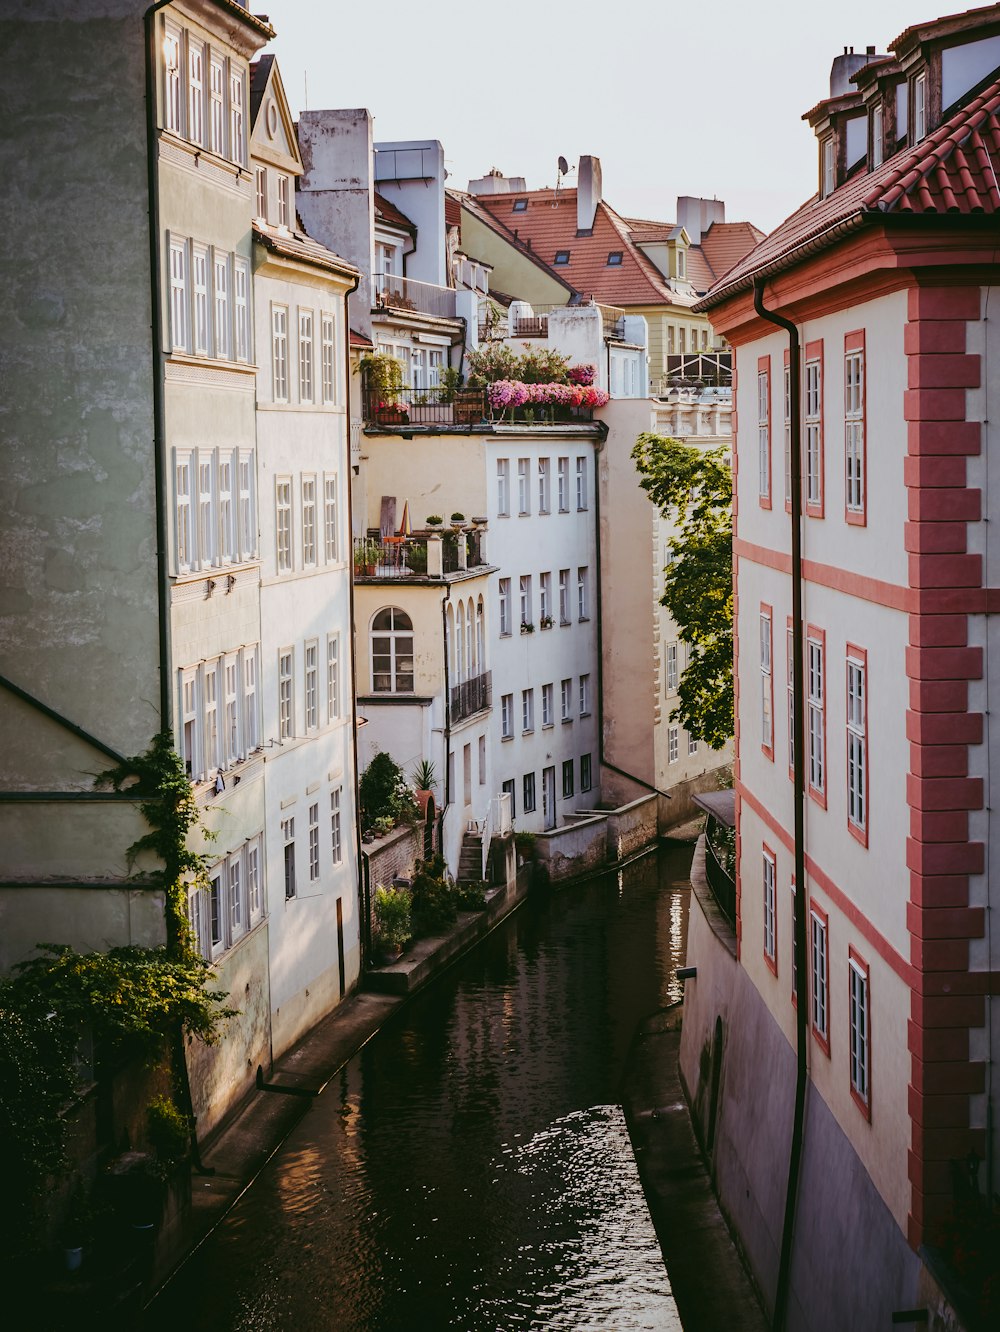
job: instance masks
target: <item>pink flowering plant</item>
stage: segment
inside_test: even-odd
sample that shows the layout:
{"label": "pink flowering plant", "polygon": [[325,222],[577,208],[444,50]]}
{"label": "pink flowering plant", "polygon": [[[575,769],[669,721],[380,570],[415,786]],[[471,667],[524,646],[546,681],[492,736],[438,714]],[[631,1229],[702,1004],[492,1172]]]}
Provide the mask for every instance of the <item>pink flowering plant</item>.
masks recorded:
{"label": "pink flowering plant", "polygon": [[592,363],[569,367],[567,374],[568,383],[584,387],[593,386],[596,375],[596,367]]}

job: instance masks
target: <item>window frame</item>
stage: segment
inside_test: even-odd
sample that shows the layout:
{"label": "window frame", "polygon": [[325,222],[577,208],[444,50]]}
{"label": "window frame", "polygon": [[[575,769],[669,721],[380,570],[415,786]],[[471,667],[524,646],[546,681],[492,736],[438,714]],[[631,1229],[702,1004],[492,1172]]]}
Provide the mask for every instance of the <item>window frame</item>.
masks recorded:
{"label": "window frame", "polygon": [[518,516],[530,516],[531,512],[530,501],[530,493],[531,489],[530,480],[530,458],[522,457],[518,459]]}
{"label": "window frame", "polygon": [[496,461],[497,517],[510,517],[510,458],[498,458]]}
{"label": "window frame", "polygon": [[303,568],[314,568],[318,566],[319,558],[317,496],[317,479],[314,473],[300,475],[302,562]]}
{"label": "window frame", "polygon": [[320,311],[321,367],[321,399],[324,406],[334,406],[337,402],[337,388],[336,323],[335,316],[328,311]]}
{"label": "window frame", "polygon": [[304,729],[306,734],[315,734],[319,728],[319,639],[313,638],[304,643],[303,657],[304,713]]}
{"label": "window frame", "polygon": [[537,804],[537,795],[535,777],[535,771],[523,774],[522,781],[522,808],[525,813],[535,812]]}
{"label": "window frame", "polygon": [[765,843],[762,847],[762,875],[763,897],[762,917],[763,931],[763,954],[765,963],[774,976],[778,976],[777,872],[777,858],[772,848]]}
{"label": "window frame", "polygon": [[534,688],[522,689],[522,726],[521,731],[522,735],[532,734],[534,730]]}
{"label": "window frame", "polygon": [[[806,344],[804,363],[804,455],[805,466],[803,479],[806,516],[819,519],[825,518],[824,369],[823,350],[823,339]],[[815,389],[810,384],[810,371],[815,371]],[[812,483],[815,476],[815,489]]]}
{"label": "window frame", "polygon": [[758,357],[757,378],[758,465],[758,504],[763,509],[768,510],[772,508],[771,427],[770,356]]}
{"label": "window frame", "polygon": [[558,513],[569,513],[569,456],[562,456],[557,458],[557,491]]}
{"label": "window frame", "polygon": [[295,738],[295,695],[294,682],[295,654],[293,645],[278,649],[278,742]]}
{"label": "window frame", "polygon": [[562,799],[567,800],[575,798],[575,761],[571,758],[562,761]]}
{"label": "window frame", "polygon": [[512,578],[508,577],[498,579],[499,623],[499,634],[501,638],[512,636],[511,619]]}
{"label": "window frame", "polygon": [[[368,635],[372,693],[406,697],[414,694],[416,681],[415,664],[415,633],[411,616],[399,606],[387,605],[380,607],[373,613],[369,622]],[[375,638],[388,639],[388,652],[379,652],[378,657],[387,658],[389,665],[388,671],[376,671]],[[375,620],[386,611],[390,614],[391,620],[388,628],[375,628]],[[376,683],[380,676],[388,676],[389,684],[381,686]],[[409,671],[400,670],[400,662],[408,659],[410,663]],[[397,615],[408,623],[397,626],[395,622]],[[409,688],[400,688],[400,681],[410,680]],[[399,649],[409,638],[409,652]]]}
{"label": "window frame", "polygon": [[[850,834],[865,848],[869,846],[870,810],[868,699],[869,692],[867,662],[868,651],[848,642],[846,646],[845,677],[845,709],[846,763],[845,767],[847,823]],[[857,691],[852,689],[852,671],[856,672],[861,684],[859,707],[853,701]],[[860,773],[860,788],[856,795],[851,782],[854,770]],[[860,821],[852,817],[852,809],[860,802],[862,816]],[[860,764],[855,757],[854,750],[859,750]]]}
{"label": "window frame", "polygon": [[342,718],[340,643],[340,632],[336,631],[326,635],[326,688],[327,698],[326,717],[328,725],[333,725]]}
{"label": "window frame", "polygon": [[[824,630],[808,624],[806,633],[805,676],[806,725],[805,729],[806,759],[806,783],[809,796],[824,810],[827,806],[828,770],[828,750],[826,733],[827,717],[826,702],[828,690],[828,674],[826,670],[826,635]],[[819,784],[813,780],[818,770]],[[818,765],[815,743],[818,739]],[[819,691],[813,688],[818,679]],[[813,665],[818,661],[818,673]]]}
{"label": "window frame", "polygon": [[[830,1058],[830,1028],[829,941],[828,914],[814,902],[810,900],[809,964],[810,994],[810,1026],[817,1043],[826,1055]],[[821,934],[822,950],[817,950],[817,939]],[[821,1008],[823,1023],[819,1022]],[[817,983],[822,980],[822,987]]]}
{"label": "window frame", "polygon": [[294,552],[294,520],[293,479],[291,475],[277,475],[275,479],[275,541],[276,571],[279,575],[293,573],[295,569]]}
{"label": "window frame", "polygon": [[592,757],[590,752],[580,755],[580,775],[579,788],[581,793],[589,792],[592,788]]}
{"label": "window frame", "polygon": [[315,325],[314,310],[300,306],[297,311],[298,341],[298,400],[300,405],[313,405],[315,394]]}
{"label": "window frame", "polygon": [[538,515],[548,515],[551,510],[551,460],[547,457],[537,459],[538,483]]}
{"label": "window frame", "polygon": [[[846,333],[844,343],[844,503],[845,521],[850,525],[867,526],[867,478],[866,361],[865,330],[861,329]],[[857,491],[857,499],[852,504],[852,456],[855,461],[854,485]],[[857,377],[852,382],[851,365],[857,366]]]}
{"label": "window frame", "polygon": [[288,403],[290,390],[289,375],[289,307],[285,304],[271,302],[272,379],[272,400],[278,403]]}
{"label": "window frame", "polygon": [[501,694],[501,741],[513,740],[514,736],[513,709],[513,693]]}
{"label": "window frame", "polygon": [[774,762],[774,695],[773,672],[773,609],[771,605],[761,602],[759,612],[759,634],[761,693],[760,697],[761,751],[769,761]]}
{"label": "window frame", "polygon": [[[872,1109],[871,1005],[870,966],[853,947],[849,945],[848,956],[848,995],[849,1035],[848,1058],[850,1088],[852,1098],[867,1121],[871,1123]],[[857,1002],[855,992],[856,981],[863,993],[863,1033],[858,1042]],[[856,1069],[859,1064],[863,1070],[864,1087],[859,1086]],[[859,1056],[859,1043],[864,1047]]]}
{"label": "window frame", "polygon": [[586,455],[577,455],[575,472],[576,478],[576,504],[577,512],[585,512],[589,510],[589,472]]}

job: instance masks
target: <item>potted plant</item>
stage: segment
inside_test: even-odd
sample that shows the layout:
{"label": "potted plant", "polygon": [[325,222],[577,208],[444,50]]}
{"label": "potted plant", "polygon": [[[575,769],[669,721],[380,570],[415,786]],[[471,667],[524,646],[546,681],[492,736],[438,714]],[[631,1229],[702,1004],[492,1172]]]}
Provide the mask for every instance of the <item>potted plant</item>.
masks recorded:
{"label": "potted plant", "polygon": [[449,404],[454,402],[456,394],[462,382],[462,376],[457,368],[449,366],[444,368],[439,372],[438,393],[439,401],[444,404]]}
{"label": "potted plant", "polygon": [[554,621],[552,615],[544,615],[540,617],[539,625],[540,623],[540,628],[544,630],[553,627]]}
{"label": "potted plant", "polygon": [[465,523],[465,514],[459,511],[451,513],[451,520],[452,526],[456,529],[461,529]]}
{"label": "potted plant", "polygon": [[530,634],[534,632],[534,627],[533,623],[522,621],[520,627],[521,634]]}
{"label": "potted plant", "polygon": [[366,537],[356,542],[354,552],[354,571],[356,576],[364,575],[371,576],[375,574],[381,557],[381,543],[375,539]]}
{"label": "potted plant", "polygon": [[433,528],[438,528],[442,526],[443,522],[443,516],[436,514],[426,517],[426,526]]}
{"label": "potted plant", "polygon": [[382,962],[396,960],[412,937],[411,918],[411,900],[409,891],[405,889],[398,890],[380,885],[376,889],[373,902],[376,947]]}
{"label": "potted plant", "polygon": [[413,771],[413,781],[418,791],[432,791],[436,781],[436,770],[433,761],[426,759],[421,759],[416,765]]}

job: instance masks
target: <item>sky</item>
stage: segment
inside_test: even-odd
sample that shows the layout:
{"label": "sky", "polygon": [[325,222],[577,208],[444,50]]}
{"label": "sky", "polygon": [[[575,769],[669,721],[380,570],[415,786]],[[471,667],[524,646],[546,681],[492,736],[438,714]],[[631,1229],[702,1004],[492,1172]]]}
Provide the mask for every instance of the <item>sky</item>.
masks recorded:
{"label": "sky", "polygon": [[476,0],[439,6],[392,0],[365,6],[329,0],[258,0],[251,8],[267,12],[278,36],[268,49],[276,55],[292,110],[367,106],[374,117],[375,140],[440,139],[452,185],[460,189],[492,168],[527,179],[528,189],[555,185],[559,155],[573,167],[583,153],[601,158],[604,198],[622,214],[672,221],[679,193],[722,198],[728,220],[746,219],[769,231],[816,191],[816,139],[801,115],[829,93],[830,62],[848,46],[882,52],[906,27],[964,7],[953,0],[799,0],[798,4],[772,0],[621,0],[610,4],[587,0]]}

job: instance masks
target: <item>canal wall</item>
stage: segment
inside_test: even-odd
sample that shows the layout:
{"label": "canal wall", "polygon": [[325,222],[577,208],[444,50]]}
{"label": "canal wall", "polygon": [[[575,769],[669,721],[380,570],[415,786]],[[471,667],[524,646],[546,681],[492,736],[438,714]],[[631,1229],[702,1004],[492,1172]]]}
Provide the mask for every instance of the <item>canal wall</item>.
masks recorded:
{"label": "canal wall", "polygon": [[578,877],[617,865],[655,844],[658,840],[662,797],[653,791],[611,810],[584,810],[567,816],[563,826],[534,835],[534,856],[537,875],[542,882],[558,882]]}
{"label": "canal wall", "polygon": [[[796,1053],[736,958],[736,938],[714,902],[704,874],[704,837],[700,838],[692,866],[692,898],[688,929],[687,966],[697,968],[697,976],[686,981],[680,1057],[681,1079],[722,1210],[741,1248],[769,1312],[773,1310],[783,1225],[796,1076]],[[857,1332],[889,1326],[891,1313],[918,1305],[918,1277],[921,1264],[814,1084],[808,1091],[787,1324],[790,1332]]]}

